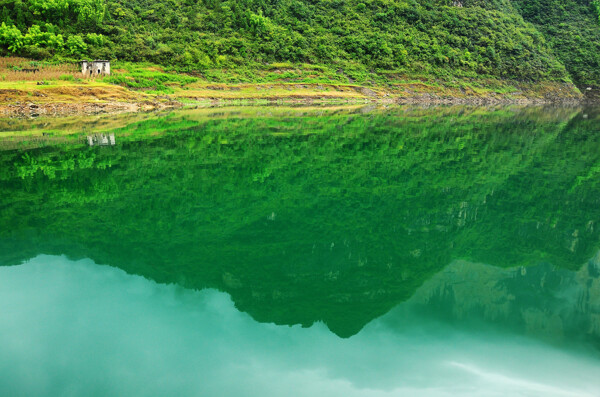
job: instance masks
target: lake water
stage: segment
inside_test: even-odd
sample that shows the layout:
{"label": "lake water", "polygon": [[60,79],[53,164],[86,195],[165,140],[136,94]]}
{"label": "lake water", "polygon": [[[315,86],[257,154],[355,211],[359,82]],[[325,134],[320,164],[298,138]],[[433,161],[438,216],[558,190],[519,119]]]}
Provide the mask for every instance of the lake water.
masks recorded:
{"label": "lake water", "polygon": [[469,107],[411,107],[267,108],[194,109],[167,113],[35,120],[0,120],[0,395],[18,396],[600,396],[600,109],[544,107],[473,108]]}

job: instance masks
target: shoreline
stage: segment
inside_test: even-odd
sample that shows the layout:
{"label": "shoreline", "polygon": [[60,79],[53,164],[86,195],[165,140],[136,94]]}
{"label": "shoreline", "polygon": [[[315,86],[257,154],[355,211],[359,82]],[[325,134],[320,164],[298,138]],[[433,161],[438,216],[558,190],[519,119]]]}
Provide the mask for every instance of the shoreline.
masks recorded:
{"label": "shoreline", "polygon": [[351,105],[369,104],[390,105],[396,104],[463,105],[485,106],[492,105],[537,105],[552,104],[583,105],[597,102],[586,97],[571,84],[547,82],[521,84],[520,90],[504,93],[483,89],[478,92],[442,86],[433,88],[411,84],[382,87],[309,83],[231,84],[207,84],[189,89],[176,91],[170,94],[152,93],[94,81],[78,83],[60,83],[41,87],[24,84],[15,84],[9,89],[0,88],[0,118],[35,118],[41,116],[62,116],[131,113],[156,111],[186,107],[240,105],[238,106],[275,105]]}
{"label": "shoreline", "polygon": [[36,118],[42,116],[58,117],[65,116],[83,115],[116,114],[156,111],[167,109],[181,108],[183,104],[176,102],[172,103],[156,102],[110,102],[88,103],[42,103],[29,102],[21,104],[0,105],[0,117],[11,118]]}
{"label": "shoreline", "polygon": [[[397,104],[357,103],[353,105],[344,103],[340,104],[326,103],[309,105],[298,103],[290,104],[278,103],[274,106],[268,104],[258,105],[238,105],[219,103],[211,104],[207,103],[199,106],[188,106],[176,109],[166,108],[162,110],[81,115],[76,114],[51,116],[0,118],[0,151],[36,147],[57,143],[72,143],[85,144],[85,138],[91,134],[102,134],[118,131],[121,138],[138,134],[136,127],[130,131],[123,127],[151,121],[156,118],[166,117],[176,125],[181,122],[189,127],[189,122],[196,123],[234,118],[246,119],[260,117],[292,119],[306,116],[319,117],[327,115],[336,116],[392,114],[407,119],[427,117],[446,117],[450,115],[474,116],[497,112],[509,112],[516,121],[534,114],[542,114],[546,121],[570,119],[579,115],[583,118],[599,118],[600,108],[587,108],[580,104],[567,103],[519,105],[495,104],[482,105],[456,104],[450,105],[429,103]],[[158,133],[158,129],[151,129],[150,134]]]}

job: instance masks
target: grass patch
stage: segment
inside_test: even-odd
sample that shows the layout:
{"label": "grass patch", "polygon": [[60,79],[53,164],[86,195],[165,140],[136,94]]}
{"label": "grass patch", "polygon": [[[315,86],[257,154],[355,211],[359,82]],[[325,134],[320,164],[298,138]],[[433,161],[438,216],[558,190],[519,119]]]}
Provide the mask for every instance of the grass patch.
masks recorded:
{"label": "grass patch", "polygon": [[74,79],[80,76],[80,70],[78,65],[74,63],[53,64],[46,62],[34,61],[29,59],[17,57],[0,57],[0,81],[12,82],[21,81],[34,81],[61,80],[68,78]]}
{"label": "grass patch", "polygon": [[136,90],[149,91],[154,91],[162,93],[173,93],[177,89],[182,89],[187,85],[198,81],[198,78],[188,75],[176,73],[166,73],[159,68],[157,68],[152,65],[146,65],[136,66],[133,64],[128,63],[126,64],[117,64],[112,75],[104,78],[103,81],[108,83],[120,85],[124,87]]}

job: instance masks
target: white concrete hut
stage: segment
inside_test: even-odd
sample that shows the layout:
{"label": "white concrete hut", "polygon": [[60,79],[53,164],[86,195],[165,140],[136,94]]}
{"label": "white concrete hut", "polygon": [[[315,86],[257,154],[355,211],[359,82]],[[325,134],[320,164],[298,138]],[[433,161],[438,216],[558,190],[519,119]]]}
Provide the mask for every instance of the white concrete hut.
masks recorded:
{"label": "white concrete hut", "polygon": [[80,61],[81,65],[82,75],[85,77],[94,77],[102,75],[106,75],[106,76],[110,75],[110,61],[106,60],[95,60],[91,61],[85,60]]}

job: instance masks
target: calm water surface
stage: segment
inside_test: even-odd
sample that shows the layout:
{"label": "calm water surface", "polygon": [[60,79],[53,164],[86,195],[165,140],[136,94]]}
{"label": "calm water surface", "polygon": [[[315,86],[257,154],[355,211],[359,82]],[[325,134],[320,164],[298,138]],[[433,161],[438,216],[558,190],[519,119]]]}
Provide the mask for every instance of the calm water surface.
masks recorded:
{"label": "calm water surface", "polygon": [[0,394],[14,396],[168,396],[600,396],[600,112],[594,108],[450,108],[202,109],[160,114],[37,120],[0,120]]}

